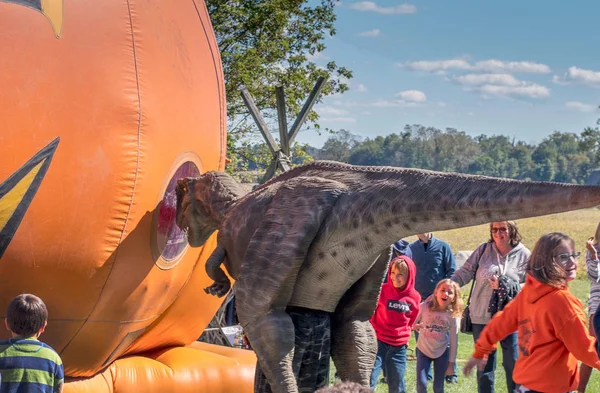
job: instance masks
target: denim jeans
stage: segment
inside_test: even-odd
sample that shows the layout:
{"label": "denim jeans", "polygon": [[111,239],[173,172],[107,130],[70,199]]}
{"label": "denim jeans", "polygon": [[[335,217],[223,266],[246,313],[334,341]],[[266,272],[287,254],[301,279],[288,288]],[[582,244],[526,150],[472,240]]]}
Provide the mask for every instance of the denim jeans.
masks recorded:
{"label": "denim jeans", "polygon": [[[500,341],[503,355],[503,366],[505,370],[506,376],[507,391],[510,393],[517,391],[517,387],[512,378],[513,371],[518,355],[517,332],[514,332]],[[478,393],[494,393],[494,374],[496,367],[496,350],[489,354],[487,363],[483,371],[477,371]],[[478,339],[485,326],[481,324],[473,324],[473,332],[474,342]]]}
{"label": "denim jeans", "polygon": [[[458,380],[458,377],[457,370],[456,361],[453,366],[453,375],[452,375],[455,379],[456,382]],[[429,381],[433,381],[433,377],[431,369],[430,369],[427,374],[427,377]],[[419,333],[415,329],[414,333],[415,337],[415,341],[418,342]]]}
{"label": "denim jeans", "polygon": [[389,393],[406,393],[405,382],[406,357],[407,345],[394,346],[382,342],[378,340],[378,349],[374,367],[371,376],[371,389],[374,390],[377,384],[378,378],[382,368],[385,368]]}
{"label": "denim jeans", "polygon": [[445,375],[449,361],[449,348],[439,357],[434,359],[427,356],[417,349],[417,393],[427,393],[428,375],[431,370],[431,363],[433,363],[434,376],[433,381],[433,393],[444,393],[444,387]]}

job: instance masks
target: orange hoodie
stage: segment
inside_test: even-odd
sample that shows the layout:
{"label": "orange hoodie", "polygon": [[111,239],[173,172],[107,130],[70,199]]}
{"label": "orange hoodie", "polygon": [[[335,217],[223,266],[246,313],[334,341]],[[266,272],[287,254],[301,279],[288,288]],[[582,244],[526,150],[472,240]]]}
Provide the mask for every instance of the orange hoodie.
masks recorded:
{"label": "orange hoodie", "polygon": [[518,343],[520,355],[515,365],[512,378],[515,382],[533,390],[551,393],[560,393],[575,390],[578,384],[578,360],[600,370],[600,361],[595,350],[596,340],[589,335],[582,303],[566,288],[560,289],[541,283],[528,274],[526,282],[521,292],[504,309],[496,314],[483,331],[476,343],[473,357],[481,359],[496,348],[496,343],[512,332],[518,329]]}

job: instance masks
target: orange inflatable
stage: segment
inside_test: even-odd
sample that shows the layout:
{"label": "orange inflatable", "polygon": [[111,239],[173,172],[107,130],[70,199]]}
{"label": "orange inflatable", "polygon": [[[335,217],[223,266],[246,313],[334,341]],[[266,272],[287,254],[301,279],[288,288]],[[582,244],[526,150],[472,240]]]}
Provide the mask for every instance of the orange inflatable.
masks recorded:
{"label": "orange inflatable", "polygon": [[224,86],[219,52],[203,0],[36,0],[6,0],[0,4],[0,199],[0,314],[13,296],[27,291],[42,297],[48,306],[50,319],[42,339],[59,351],[70,379],[65,392],[251,392],[256,357],[250,352],[195,342],[213,316],[222,301],[201,290],[211,283],[204,271],[204,263],[215,245],[214,240],[201,249],[190,248],[175,222],[175,179],[224,168],[226,139]]}

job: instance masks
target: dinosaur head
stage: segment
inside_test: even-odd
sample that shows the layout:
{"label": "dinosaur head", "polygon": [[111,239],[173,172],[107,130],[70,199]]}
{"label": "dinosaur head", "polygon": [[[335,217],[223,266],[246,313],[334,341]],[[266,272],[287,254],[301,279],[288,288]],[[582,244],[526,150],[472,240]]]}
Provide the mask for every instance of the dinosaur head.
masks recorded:
{"label": "dinosaur head", "polygon": [[186,231],[189,244],[193,247],[199,247],[203,245],[222,222],[224,216],[233,202],[245,194],[241,186],[226,173],[210,171],[196,178],[186,178],[178,180],[176,191],[177,198],[176,223],[182,230]]}

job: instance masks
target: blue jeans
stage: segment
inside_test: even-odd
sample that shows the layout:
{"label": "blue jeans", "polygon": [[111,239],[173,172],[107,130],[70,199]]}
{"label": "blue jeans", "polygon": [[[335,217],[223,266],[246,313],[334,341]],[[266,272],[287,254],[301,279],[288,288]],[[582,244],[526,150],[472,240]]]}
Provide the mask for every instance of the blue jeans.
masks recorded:
{"label": "blue jeans", "polygon": [[380,372],[382,368],[385,368],[389,393],[406,393],[405,382],[406,357],[407,347],[406,345],[395,346],[384,343],[378,340],[378,350],[373,370],[371,376],[371,389],[375,390]]}
{"label": "blue jeans", "polygon": [[444,393],[444,387],[445,375],[449,361],[449,348],[439,357],[434,359],[430,358],[417,349],[417,393],[427,393],[428,376],[431,370],[431,363],[433,362],[434,375],[433,382],[433,389],[434,393]]}
{"label": "blue jeans", "polygon": [[[455,361],[453,368],[453,375],[452,375],[457,381],[458,379],[457,369],[456,367],[456,363]],[[427,377],[429,381],[432,381],[433,379],[432,373],[430,369],[427,374]],[[419,332],[415,330],[414,332],[415,338],[415,339],[418,343]]]}
{"label": "blue jeans", "polygon": [[[518,388],[512,378],[515,363],[518,357],[517,331],[500,340],[503,356],[503,365],[506,374],[507,392],[512,393]],[[495,378],[494,374],[496,367],[496,350],[488,355],[488,360],[483,372],[478,370],[477,373],[478,393],[494,393],[494,382]],[[485,326],[481,324],[473,324],[473,332],[474,342],[478,339]]]}

